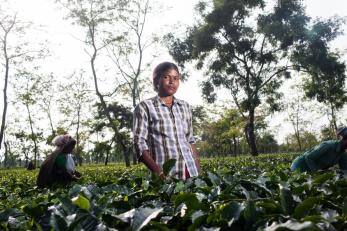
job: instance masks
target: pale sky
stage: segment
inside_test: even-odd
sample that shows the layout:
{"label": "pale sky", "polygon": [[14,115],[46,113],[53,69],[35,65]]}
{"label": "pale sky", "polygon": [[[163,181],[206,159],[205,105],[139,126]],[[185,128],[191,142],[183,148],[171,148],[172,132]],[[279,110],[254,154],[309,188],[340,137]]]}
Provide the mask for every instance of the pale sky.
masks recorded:
{"label": "pale sky", "polygon": [[[45,67],[51,71],[63,74],[70,74],[74,69],[78,69],[88,62],[88,58],[84,52],[82,44],[77,38],[83,39],[84,34],[79,29],[63,19],[63,14],[57,7],[53,0],[10,0],[14,7],[18,12],[18,17],[32,21],[36,24],[40,24],[45,26],[47,33],[47,38],[52,45],[54,55],[49,59],[46,60]],[[167,33],[173,25],[179,24],[184,25],[190,25],[193,21],[193,7],[199,1],[195,0],[158,0],[167,6],[168,10],[162,12],[160,16],[150,20],[150,29],[164,33]],[[307,11],[308,15],[314,18],[318,17],[327,18],[335,15],[342,16],[347,16],[347,1],[341,0],[307,0],[303,2],[307,7]],[[202,78],[202,73],[194,71],[189,81],[181,84],[176,96],[185,100],[192,105],[201,105],[203,102],[201,98],[201,93],[198,85]],[[285,126],[282,120],[283,115],[279,114],[272,118],[275,122],[269,126],[279,128],[276,135],[283,138],[283,135],[291,131],[289,125]],[[334,42],[334,47],[341,51],[345,50],[347,54],[347,36],[343,35]],[[166,53],[162,53],[153,63],[153,67],[164,60],[173,61],[171,57]],[[347,33],[347,25],[345,24],[344,29]],[[316,124],[317,128],[321,125]],[[345,54],[344,59],[347,60]]]}

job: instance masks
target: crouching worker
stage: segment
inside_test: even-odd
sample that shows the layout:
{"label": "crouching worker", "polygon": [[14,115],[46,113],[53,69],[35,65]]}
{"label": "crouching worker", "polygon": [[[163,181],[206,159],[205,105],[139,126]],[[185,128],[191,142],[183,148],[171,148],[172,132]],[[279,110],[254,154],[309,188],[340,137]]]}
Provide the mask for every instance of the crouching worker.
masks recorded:
{"label": "crouching worker", "polygon": [[75,165],[73,160],[71,154],[77,142],[69,135],[61,135],[54,138],[53,142],[56,148],[45,160],[41,165],[37,180],[37,185],[42,188],[44,187],[51,186],[53,183],[64,184],[70,183],[71,181],[80,179],[81,174],[75,170]]}
{"label": "crouching worker", "polygon": [[340,140],[333,140],[325,141],[318,145],[312,148],[296,158],[292,163],[291,168],[292,171],[298,170],[302,172],[314,172],[314,171],[327,169],[337,164],[338,164],[341,170],[347,173],[347,155],[345,151],[347,148],[347,127],[342,127],[337,130],[337,135],[341,137]]}

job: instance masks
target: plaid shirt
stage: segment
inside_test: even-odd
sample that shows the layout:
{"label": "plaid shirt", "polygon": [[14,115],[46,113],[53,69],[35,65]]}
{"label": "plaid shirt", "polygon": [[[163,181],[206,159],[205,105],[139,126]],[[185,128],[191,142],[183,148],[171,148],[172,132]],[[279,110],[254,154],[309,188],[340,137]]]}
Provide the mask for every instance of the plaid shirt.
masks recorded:
{"label": "plaid shirt", "polygon": [[192,154],[193,152],[190,144],[195,142],[192,129],[192,113],[190,105],[184,101],[174,98],[173,104],[171,109],[163,103],[159,96],[157,96],[143,101],[135,108],[133,120],[134,147],[138,157],[140,157],[145,150],[149,150],[150,154],[155,162],[162,168],[164,162],[170,159],[176,159],[176,164],[169,174],[170,175],[181,179],[185,179],[185,168],[186,166],[191,177],[198,175],[198,171]]}

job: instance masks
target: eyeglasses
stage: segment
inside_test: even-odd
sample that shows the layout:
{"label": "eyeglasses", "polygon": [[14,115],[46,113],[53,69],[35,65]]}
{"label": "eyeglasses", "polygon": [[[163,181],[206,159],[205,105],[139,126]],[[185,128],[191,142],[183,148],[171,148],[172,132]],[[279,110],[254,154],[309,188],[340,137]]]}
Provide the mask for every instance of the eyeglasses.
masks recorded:
{"label": "eyeglasses", "polygon": [[177,81],[181,79],[180,76],[176,75],[175,76],[173,75],[164,75],[163,78],[164,79],[166,80]]}

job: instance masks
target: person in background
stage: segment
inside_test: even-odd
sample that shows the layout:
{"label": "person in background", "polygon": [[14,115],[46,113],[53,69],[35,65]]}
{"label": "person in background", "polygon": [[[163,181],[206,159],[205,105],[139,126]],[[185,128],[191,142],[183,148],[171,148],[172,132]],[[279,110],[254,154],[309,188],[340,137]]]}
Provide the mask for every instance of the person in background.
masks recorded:
{"label": "person in background", "polygon": [[75,146],[76,142],[70,135],[66,134],[64,135],[60,135],[53,139],[53,143],[55,144],[56,148],[45,160],[41,165],[37,180],[37,185],[42,188],[45,187],[50,186],[55,183],[62,184],[70,183],[71,181],[80,179],[81,174],[75,170],[75,165],[73,160],[71,154]]}
{"label": "person in background", "polygon": [[30,160],[27,166],[27,170],[34,170],[36,168],[32,160]]}
{"label": "person in background", "polygon": [[163,164],[170,159],[176,159],[175,165],[171,170],[169,175],[179,179],[186,179],[190,177],[198,176],[201,172],[200,163],[193,135],[192,122],[192,110],[189,104],[182,100],[173,97],[179,86],[181,77],[178,68],[175,64],[168,62],[162,62],[153,70],[153,81],[154,89],[158,94],[151,98],[143,101],[138,104],[134,110],[133,115],[133,134],[134,148],[139,160],[145,164],[151,172],[158,175],[163,179],[165,178],[163,171]]}
{"label": "person in background", "polygon": [[340,127],[337,131],[337,135],[341,138],[338,140],[333,140],[325,141],[307,151],[301,155],[296,158],[292,163],[291,168],[292,171],[298,170],[302,172],[314,172],[314,171],[327,169],[337,164],[338,164],[341,170],[347,173],[347,155],[345,151],[347,148],[347,127],[343,126],[345,127]]}

